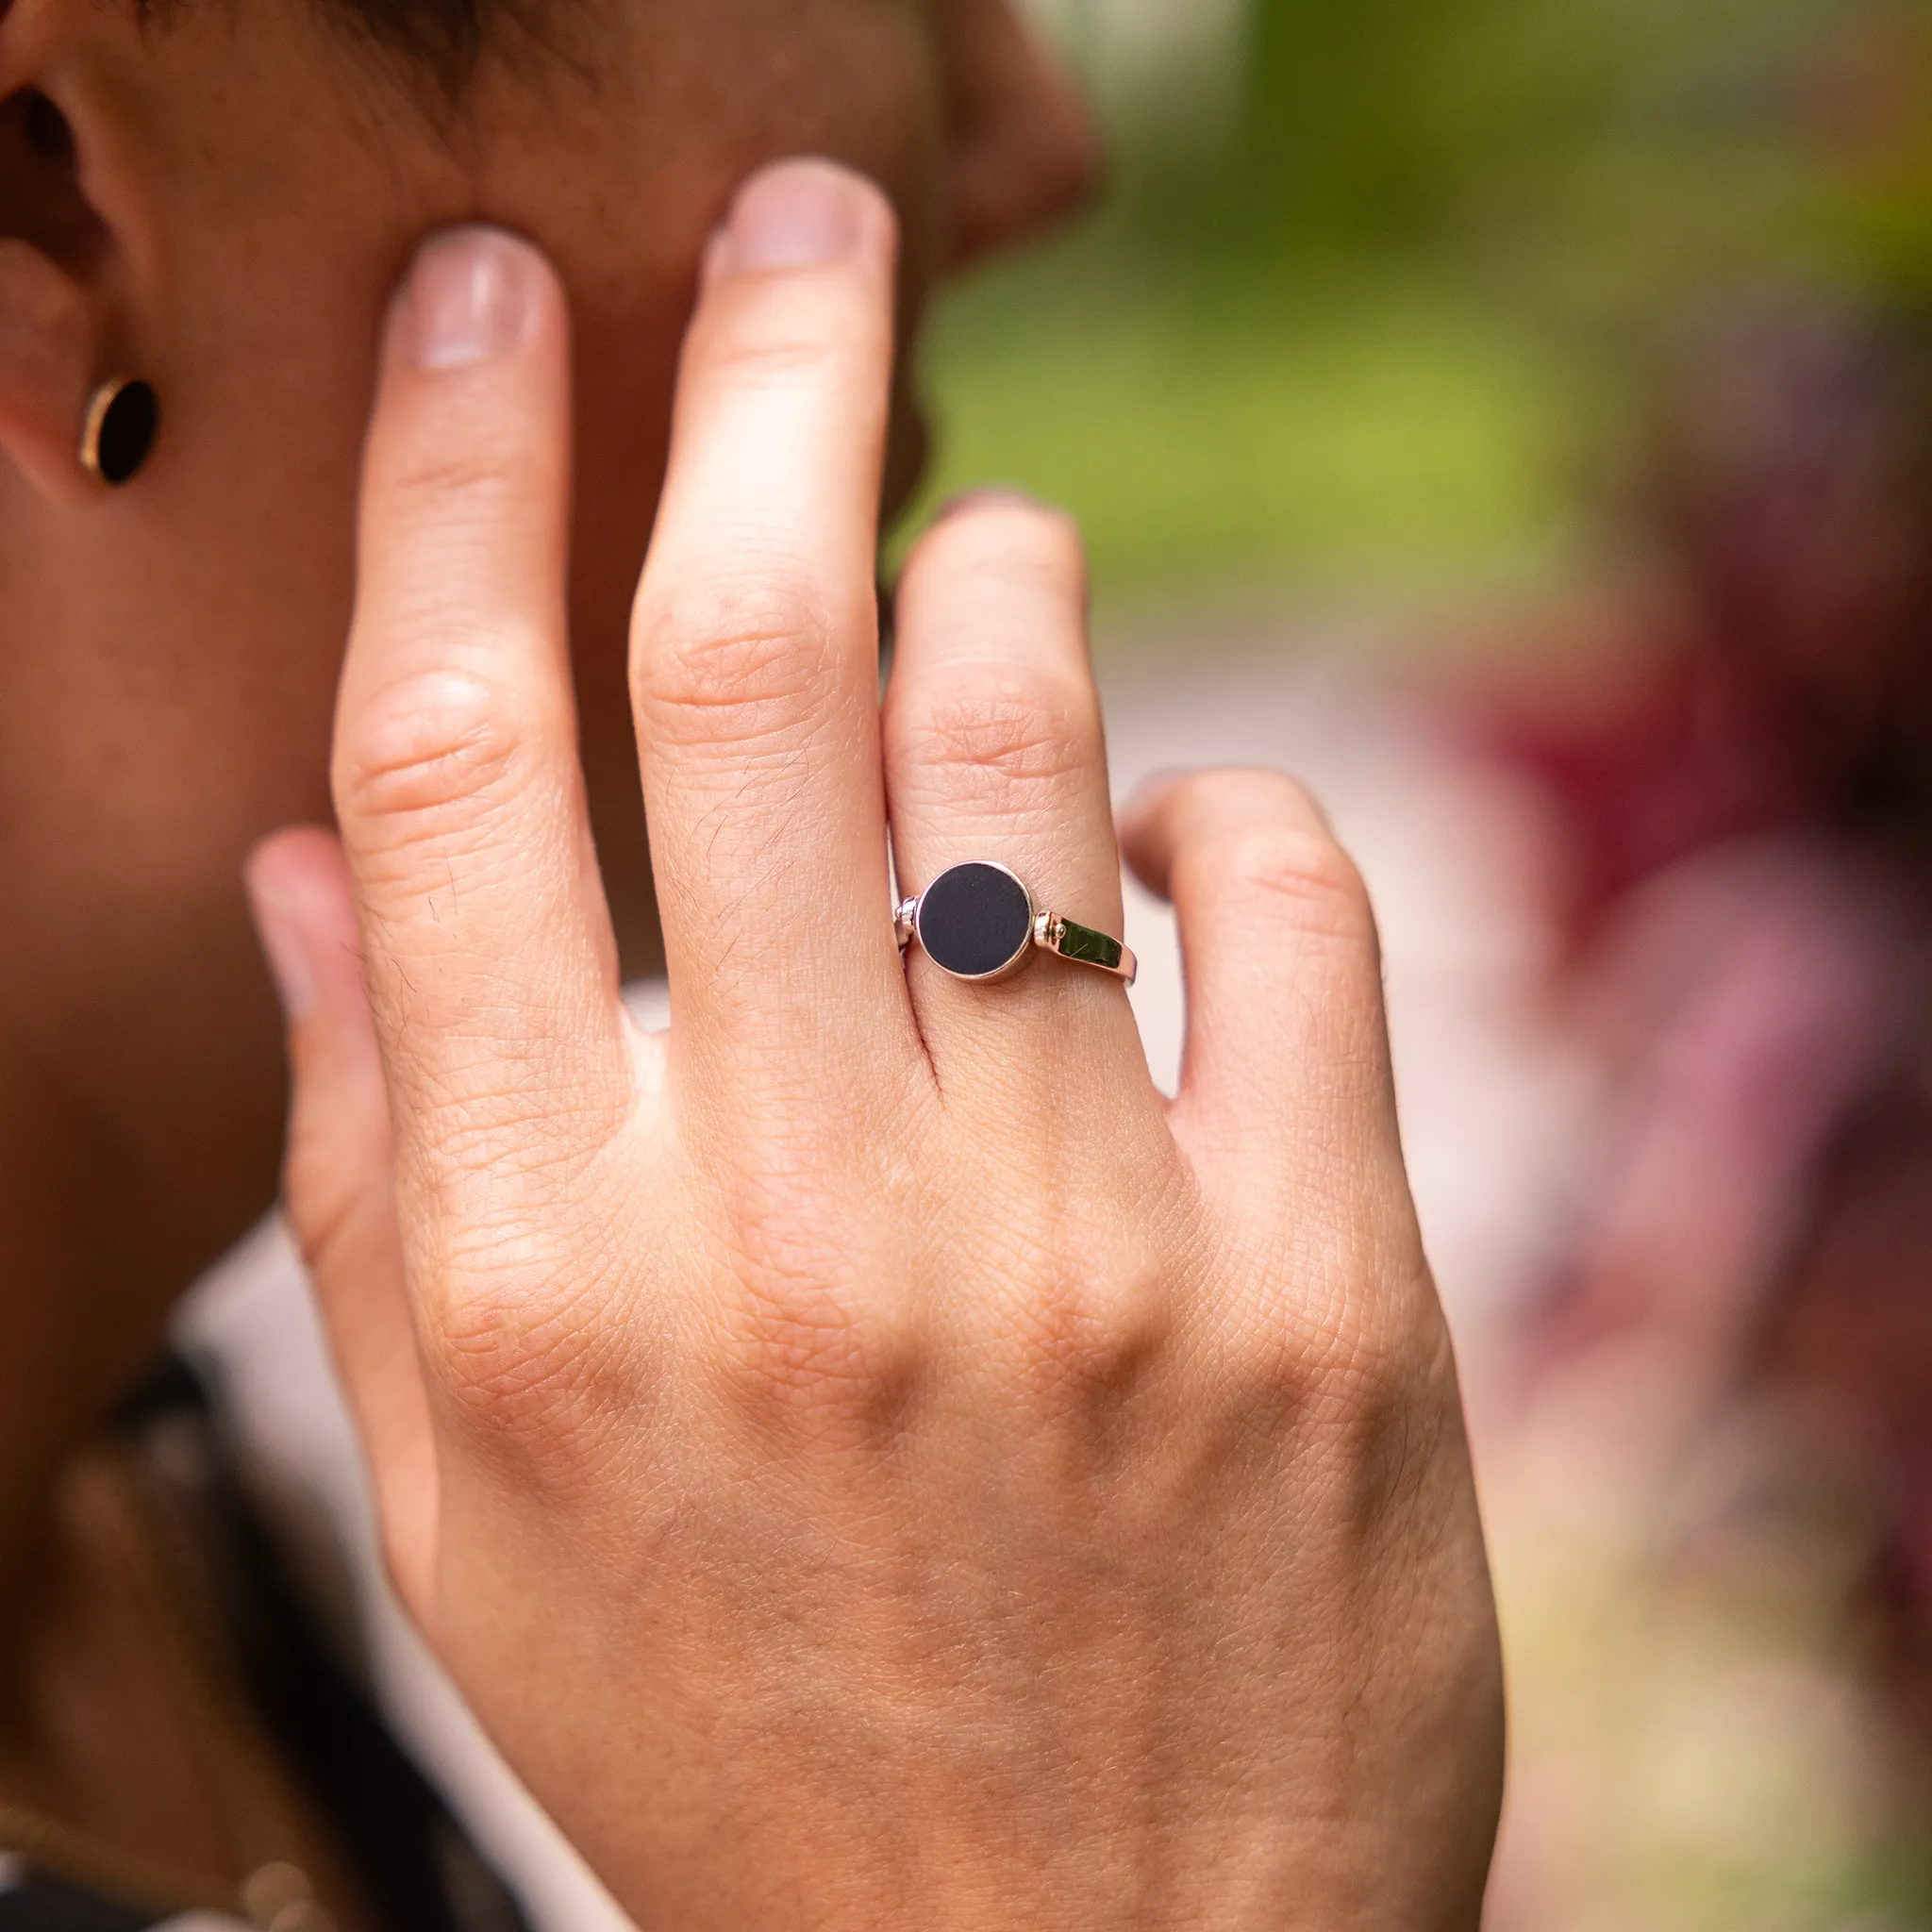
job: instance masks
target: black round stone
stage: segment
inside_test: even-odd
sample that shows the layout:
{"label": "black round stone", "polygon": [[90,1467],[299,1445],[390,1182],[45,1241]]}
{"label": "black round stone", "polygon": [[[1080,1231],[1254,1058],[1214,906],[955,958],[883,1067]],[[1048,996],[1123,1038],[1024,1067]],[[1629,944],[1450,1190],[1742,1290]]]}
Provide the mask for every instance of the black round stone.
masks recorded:
{"label": "black round stone", "polygon": [[124,485],[139,472],[151,451],[158,429],[158,401],[154,388],[145,381],[137,380],[126,383],[114,396],[100,423],[96,451],[100,475],[109,485]]}
{"label": "black round stone", "polygon": [[1031,944],[1034,914],[1028,893],[1018,878],[996,865],[975,862],[956,866],[935,880],[919,902],[918,927],[920,942],[931,958],[946,972],[964,978],[985,978],[1016,964]]}

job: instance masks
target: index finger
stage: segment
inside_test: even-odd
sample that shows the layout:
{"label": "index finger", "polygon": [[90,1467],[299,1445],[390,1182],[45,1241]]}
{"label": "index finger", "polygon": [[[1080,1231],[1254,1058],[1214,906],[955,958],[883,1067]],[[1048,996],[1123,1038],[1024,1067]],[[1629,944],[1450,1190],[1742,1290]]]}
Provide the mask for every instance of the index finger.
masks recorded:
{"label": "index finger", "polygon": [[[333,783],[354,887],[395,1125],[399,1187],[442,1197],[475,1180],[502,1194],[541,1175],[562,1176],[627,1113],[631,1080],[611,935],[585,811],[565,631],[569,340],[561,290],[530,246],[497,231],[472,228],[433,240],[419,257],[390,325],[364,468],[357,602],[338,712]],[[433,1213],[404,1217],[417,1230],[440,1225]]]}

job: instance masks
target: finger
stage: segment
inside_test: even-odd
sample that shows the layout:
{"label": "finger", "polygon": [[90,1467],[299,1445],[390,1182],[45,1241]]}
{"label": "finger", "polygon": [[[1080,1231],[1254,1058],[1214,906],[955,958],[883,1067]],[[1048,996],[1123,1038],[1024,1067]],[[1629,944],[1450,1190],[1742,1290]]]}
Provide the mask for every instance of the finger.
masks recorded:
{"label": "finger", "polygon": [[[972,498],[941,520],[911,554],[900,587],[894,664],[883,718],[887,788],[900,888],[914,895],[955,864],[990,859],[1019,875],[1036,906],[1117,937],[1122,931],[1123,900],[1101,712],[1086,644],[1086,575],[1078,534],[1069,519],[1015,496]],[[914,947],[907,962],[924,1037],[949,1092],[962,1081],[1037,1081],[1058,1061],[1154,1091],[1121,980],[1038,954],[1009,981],[991,987],[953,980]]]}
{"label": "finger", "polygon": [[258,930],[276,976],[287,1019],[292,1091],[285,1174],[285,1209],[319,1302],[332,1354],[368,1459],[389,1562],[403,1599],[421,1617],[426,1606],[437,1495],[437,1469],[428,1407],[406,1288],[393,1191],[389,1110],[380,1054],[364,988],[356,912],[348,872],[336,838],[306,828],[278,834],[257,848],[248,864],[247,882]]}
{"label": "finger", "polygon": [[1188,1034],[1174,1127],[1248,1180],[1277,1174],[1288,1149],[1345,1168],[1392,1139],[1394,1117],[1375,924],[1362,878],[1302,788],[1274,773],[1230,770],[1153,781],[1131,799],[1121,820],[1125,852],[1142,883],[1173,901],[1177,914],[1188,983]]}
{"label": "finger", "polygon": [[[420,255],[391,316],[364,468],[357,605],[336,726],[335,795],[364,937],[369,989],[391,1085],[400,1189],[441,1199],[480,1179],[497,1211],[518,1189],[568,1187],[575,1166],[607,1139],[628,1104],[628,1072],[611,938],[585,812],[565,634],[568,342],[561,293],[549,269],[529,246],[496,231],[469,228],[432,241]],[[431,1235],[438,1217],[409,1213],[408,1225]]]}
{"label": "finger", "polygon": [[671,463],[634,618],[632,673],[653,856],[680,1055],[731,1058],[724,1092],[757,1092],[774,1074],[789,1091],[841,1108],[877,1080],[880,1051],[916,1050],[892,938],[879,767],[874,564],[879,488],[892,358],[895,225],[878,191],[829,162],[794,162],[768,171],[746,187],[713,250],[683,358]]}

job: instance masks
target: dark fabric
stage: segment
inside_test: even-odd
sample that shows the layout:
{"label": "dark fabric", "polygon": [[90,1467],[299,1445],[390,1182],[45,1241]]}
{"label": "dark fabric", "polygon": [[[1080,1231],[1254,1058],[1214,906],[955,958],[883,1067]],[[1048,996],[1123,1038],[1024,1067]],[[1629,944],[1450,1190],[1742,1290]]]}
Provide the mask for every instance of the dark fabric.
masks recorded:
{"label": "dark fabric", "polygon": [[144,1932],[160,1922],[148,1913],[91,1895],[62,1882],[30,1871],[11,1889],[0,1890],[0,1932]]}
{"label": "dark fabric", "polygon": [[[247,1502],[228,1460],[206,1391],[186,1366],[172,1361],[124,1407],[115,1424],[148,1482],[173,1541],[232,1641],[234,1659],[258,1715],[289,1768],[329,1825],[386,1932],[530,1932],[521,1908],[428,1783],[390,1735],[363,1686],[327,1642]],[[28,1870],[0,1899],[0,1932],[142,1932],[163,1920],[91,1896]]]}
{"label": "dark fabric", "polygon": [[384,1923],[402,1932],[528,1932],[524,1917],[455,1822],[437,1792],[393,1741],[362,1688],[325,1641],[222,1456],[204,1391],[188,1369],[175,1365],[154,1391],[171,1426],[203,1432],[202,1523],[230,1617],[238,1652],[259,1716],[346,1849]]}

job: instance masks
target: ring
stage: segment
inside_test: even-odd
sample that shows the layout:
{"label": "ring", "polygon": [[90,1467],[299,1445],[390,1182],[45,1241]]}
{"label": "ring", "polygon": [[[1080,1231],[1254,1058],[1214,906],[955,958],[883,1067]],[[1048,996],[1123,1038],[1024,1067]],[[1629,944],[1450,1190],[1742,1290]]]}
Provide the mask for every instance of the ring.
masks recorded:
{"label": "ring", "polygon": [[940,969],[956,979],[979,983],[995,982],[1020,970],[1037,948],[1109,974],[1132,987],[1138,971],[1135,956],[1121,941],[1048,911],[1038,911],[1028,887],[1007,867],[987,860],[955,865],[934,880],[922,894],[905,899],[897,908],[895,924],[902,952],[916,941]]}

